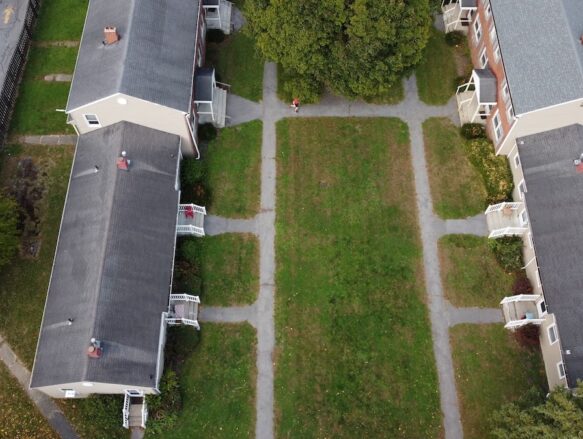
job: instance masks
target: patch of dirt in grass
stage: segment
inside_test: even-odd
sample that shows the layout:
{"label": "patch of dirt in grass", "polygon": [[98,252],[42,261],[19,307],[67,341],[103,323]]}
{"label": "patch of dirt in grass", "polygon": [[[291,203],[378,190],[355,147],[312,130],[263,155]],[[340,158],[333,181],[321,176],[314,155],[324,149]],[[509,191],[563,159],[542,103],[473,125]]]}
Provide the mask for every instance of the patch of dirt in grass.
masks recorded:
{"label": "patch of dirt in grass", "polygon": [[22,235],[21,242],[21,257],[37,257],[40,250],[42,240],[41,233],[41,219],[40,210],[42,202],[46,194],[46,179],[48,175],[44,164],[36,164],[31,157],[25,157],[17,161],[15,177],[12,183],[8,189],[8,195],[15,199],[19,207],[18,218],[18,225]]}

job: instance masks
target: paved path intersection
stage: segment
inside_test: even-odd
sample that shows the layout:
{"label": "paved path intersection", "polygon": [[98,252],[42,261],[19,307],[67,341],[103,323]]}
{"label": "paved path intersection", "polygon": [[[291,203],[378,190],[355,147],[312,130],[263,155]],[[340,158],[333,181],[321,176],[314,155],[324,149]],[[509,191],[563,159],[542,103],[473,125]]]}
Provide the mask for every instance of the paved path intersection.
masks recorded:
{"label": "paved path intersection", "polygon": [[412,158],[422,241],[426,291],[431,321],[434,353],[438,372],[441,402],[446,439],[457,439],[463,437],[449,337],[449,327],[463,323],[494,323],[503,322],[500,309],[456,308],[445,299],[441,280],[437,243],[441,236],[454,233],[488,236],[484,215],[458,220],[441,220],[433,212],[423,141],[422,122],[429,117],[446,117],[459,124],[454,97],[446,106],[429,106],[419,101],[414,76],[405,81],[405,100],[397,105],[375,105],[326,95],[318,104],[303,106],[297,114],[292,113],[288,105],[278,100],[276,96],[277,72],[274,64],[266,63],[264,71],[263,102],[258,104],[231,95],[229,126],[261,118],[263,123],[261,190],[261,212],[254,218],[247,220],[232,220],[211,216],[207,226],[210,234],[237,232],[256,233],[260,242],[260,290],[258,300],[251,306],[226,308],[202,308],[200,320],[216,322],[248,322],[257,328],[258,348],[257,366],[258,372],[256,413],[257,417],[256,439],[270,439],[274,437],[273,355],[275,346],[274,325],[275,221],[276,175],[276,140],[275,125],[278,120],[287,117],[398,117],[406,122],[410,130]]}

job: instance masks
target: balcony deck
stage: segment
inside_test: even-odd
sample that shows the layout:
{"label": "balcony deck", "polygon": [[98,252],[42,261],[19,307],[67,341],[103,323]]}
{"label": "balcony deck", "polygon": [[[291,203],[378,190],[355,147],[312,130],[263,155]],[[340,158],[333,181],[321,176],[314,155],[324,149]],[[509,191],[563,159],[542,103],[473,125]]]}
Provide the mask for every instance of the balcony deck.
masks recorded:
{"label": "balcony deck", "polygon": [[495,238],[501,236],[522,236],[527,230],[527,226],[523,224],[520,218],[520,214],[524,209],[524,204],[521,202],[506,202],[490,206],[486,211],[486,218],[488,229],[490,233],[489,238]]}
{"label": "balcony deck", "polygon": [[478,123],[485,124],[486,120],[481,118],[478,109],[478,101],[477,94],[475,90],[467,90],[469,91],[461,92],[457,93],[456,96],[461,124],[470,123]]}
{"label": "balcony deck", "polygon": [[219,29],[227,35],[231,33],[232,28],[231,24],[232,6],[232,2],[224,0],[219,0],[219,9],[218,13],[211,9],[207,9],[205,17],[208,30],[209,29]]}
{"label": "balcony deck", "polygon": [[184,205],[180,205],[177,220],[177,235],[188,235],[203,236],[205,235],[204,228],[204,219],[206,215],[206,208],[192,204],[188,204]]}
{"label": "balcony deck", "polygon": [[214,87],[212,102],[212,114],[209,112],[199,113],[199,124],[211,123],[218,128],[223,128],[226,124],[227,91],[225,89],[218,87]]}

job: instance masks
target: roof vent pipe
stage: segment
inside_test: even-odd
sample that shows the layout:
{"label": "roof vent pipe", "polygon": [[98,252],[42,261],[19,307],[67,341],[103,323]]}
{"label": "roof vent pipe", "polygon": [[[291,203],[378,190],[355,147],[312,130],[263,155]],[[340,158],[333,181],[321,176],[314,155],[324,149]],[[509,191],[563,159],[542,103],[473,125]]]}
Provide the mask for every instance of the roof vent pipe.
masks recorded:
{"label": "roof vent pipe", "polygon": [[96,338],[91,338],[89,348],[88,346],[87,353],[90,358],[94,358],[98,359],[100,358],[102,354],[102,350],[101,343],[100,341],[95,339]]}

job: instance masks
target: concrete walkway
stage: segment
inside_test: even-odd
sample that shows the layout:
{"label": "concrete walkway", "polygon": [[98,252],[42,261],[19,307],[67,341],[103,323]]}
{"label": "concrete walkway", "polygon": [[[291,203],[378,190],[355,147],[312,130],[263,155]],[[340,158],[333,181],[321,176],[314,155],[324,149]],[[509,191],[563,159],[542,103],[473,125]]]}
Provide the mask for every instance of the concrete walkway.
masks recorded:
{"label": "concrete walkway", "polygon": [[258,234],[257,227],[257,217],[252,219],[232,219],[211,215],[207,215],[205,219],[205,233],[210,236],[228,233],[245,233]]}
{"label": "concrete walkway", "polygon": [[485,214],[480,214],[473,217],[464,219],[446,220],[444,221],[437,218],[435,227],[439,228],[438,232],[440,235],[453,234],[469,234],[486,237],[489,235]]}
{"label": "concrete walkway", "polygon": [[16,142],[23,144],[46,145],[75,145],[77,141],[77,135],[25,135],[16,137]]}
{"label": "concrete walkway", "polygon": [[460,324],[468,323],[471,324],[482,324],[503,323],[504,321],[501,309],[497,308],[480,308],[476,307],[458,308],[454,307],[448,301],[447,305],[448,323],[450,327]]}
{"label": "concrete walkway", "polygon": [[199,316],[199,320],[202,322],[237,323],[249,322],[252,326],[257,327],[257,309],[255,303],[255,305],[226,307],[202,307]]}
{"label": "concrete walkway", "polygon": [[41,413],[47,420],[54,430],[64,439],[77,439],[78,437],[74,430],[55,403],[47,396],[40,392],[29,389],[30,373],[24,365],[19,360],[14,352],[0,335],[0,359],[7,367],[11,373],[17,380]]}

